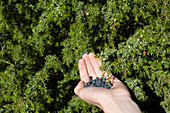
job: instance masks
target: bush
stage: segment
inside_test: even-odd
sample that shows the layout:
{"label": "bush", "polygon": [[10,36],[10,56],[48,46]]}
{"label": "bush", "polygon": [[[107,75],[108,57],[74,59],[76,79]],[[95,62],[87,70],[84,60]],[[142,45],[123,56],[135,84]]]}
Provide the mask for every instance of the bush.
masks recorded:
{"label": "bush", "polygon": [[170,111],[169,105],[170,103],[169,92],[169,79],[170,75],[169,73],[170,51],[169,47],[170,43],[169,36],[169,11],[168,0],[154,0],[150,1],[146,0],[82,0],[25,0],[21,1],[17,0],[2,0],[0,3],[0,75],[0,112],[75,112],[103,112],[98,108],[86,103],[74,94],[73,90],[79,80],[78,66],[77,65],[78,61],[84,53],[93,52],[103,57],[103,64],[102,68],[106,70],[110,70],[112,73],[126,84],[130,91],[133,99],[139,106],[143,112],[161,113]]}

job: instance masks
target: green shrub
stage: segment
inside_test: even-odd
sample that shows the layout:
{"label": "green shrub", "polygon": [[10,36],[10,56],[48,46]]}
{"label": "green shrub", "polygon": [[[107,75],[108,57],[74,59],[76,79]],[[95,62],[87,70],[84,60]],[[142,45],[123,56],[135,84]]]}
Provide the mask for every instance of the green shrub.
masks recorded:
{"label": "green shrub", "polygon": [[103,57],[103,64],[102,68],[109,70],[117,77],[125,83],[130,90],[133,100],[135,100],[143,112],[166,112],[170,111],[169,105],[170,103],[169,92],[169,80],[170,76],[169,71],[170,54],[169,24],[169,9],[168,0],[95,0],[36,0],[1,0],[0,3],[0,74],[0,112],[73,112],[103,112],[98,108],[88,104],[75,95],[73,91],[79,80],[79,75],[77,63],[84,53],[93,52]]}

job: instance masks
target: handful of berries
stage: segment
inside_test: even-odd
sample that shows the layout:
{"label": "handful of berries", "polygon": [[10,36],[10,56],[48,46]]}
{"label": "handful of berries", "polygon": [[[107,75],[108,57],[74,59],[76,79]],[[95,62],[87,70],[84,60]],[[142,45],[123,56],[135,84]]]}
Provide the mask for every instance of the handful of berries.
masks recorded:
{"label": "handful of berries", "polygon": [[93,80],[92,77],[93,76],[89,76],[90,81],[85,83],[85,87],[100,87],[109,89],[114,85],[110,82],[108,82],[107,83],[106,78],[102,78],[96,77],[97,78]]}

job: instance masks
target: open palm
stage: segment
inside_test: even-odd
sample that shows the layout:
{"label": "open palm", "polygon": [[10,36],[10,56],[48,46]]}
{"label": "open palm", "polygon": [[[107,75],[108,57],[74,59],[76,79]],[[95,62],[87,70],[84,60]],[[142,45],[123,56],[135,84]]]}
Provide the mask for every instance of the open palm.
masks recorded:
{"label": "open palm", "polygon": [[100,71],[100,68],[101,64],[100,60],[95,58],[94,55],[94,53],[89,53],[91,54],[84,54],[82,57],[82,59],[80,59],[78,64],[79,68],[80,76],[81,80],[78,84],[75,89],[75,93],[81,98],[85,101],[90,104],[95,105],[101,108],[102,110],[101,102],[103,102],[107,100],[109,101],[111,99],[119,99],[119,97],[122,98],[130,98],[130,94],[128,90],[124,84],[118,79],[112,75],[109,75],[111,81],[113,85],[111,89],[107,89],[98,87],[84,87],[84,83],[87,82],[89,82],[89,76],[91,76],[94,78],[98,77],[101,78],[104,72]]}

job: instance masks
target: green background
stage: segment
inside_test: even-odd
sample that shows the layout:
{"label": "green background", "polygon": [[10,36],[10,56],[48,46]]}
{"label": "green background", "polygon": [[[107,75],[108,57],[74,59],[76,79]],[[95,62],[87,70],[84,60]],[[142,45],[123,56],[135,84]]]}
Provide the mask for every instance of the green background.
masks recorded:
{"label": "green background", "polygon": [[71,113],[80,112],[84,113],[89,112],[103,112],[98,108],[88,104],[75,95],[73,91],[79,80],[78,61],[84,53],[94,52],[97,56],[101,55],[103,59],[103,64],[102,69],[109,70],[117,77],[126,84],[130,91],[133,99],[144,113],[162,113],[170,111],[170,92],[169,88],[170,84],[170,80],[169,65],[170,59],[169,16],[169,0],[0,0],[0,112],[58,112],[60,113],[67,112]]}

